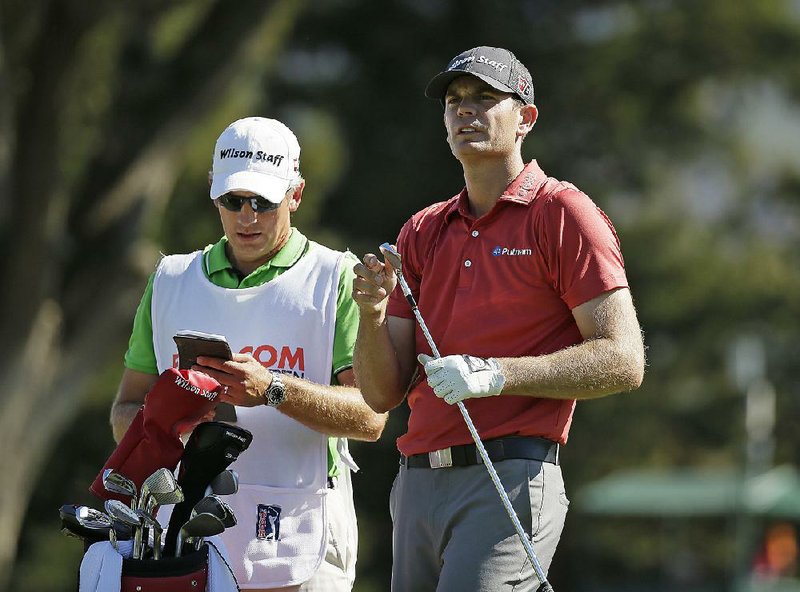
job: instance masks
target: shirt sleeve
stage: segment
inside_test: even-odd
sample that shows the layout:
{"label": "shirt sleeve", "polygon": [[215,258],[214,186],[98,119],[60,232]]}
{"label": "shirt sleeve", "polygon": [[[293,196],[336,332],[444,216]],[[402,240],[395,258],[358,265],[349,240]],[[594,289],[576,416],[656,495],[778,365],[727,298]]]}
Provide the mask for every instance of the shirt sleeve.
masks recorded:
{"label": "shirt sleeve", "polygon": [[149,278],[143,295],[137,309],[128,348],[124,358],[124,366],[132,370],[157,375],[158,370],[153,341],[152,316],[152,299],[155,271]]}
{"label": "shirt sleeve", "polygon": [[555,194],[545,206],[538,233],[544,239],[541,248],[545,255],[553,284],[563,301],[572,309],[610,290],[628,286],[619,239],[609,218],[586,194],[574,189],[566,189]]}
{"label": "shirt sleeve", "polygon": [[342,261],[338,286],[336,320],[335,324],[333,348],[333,382],[336,382],[335,378],[338,373],[353,366],[353,352],[357,334],[359,321],[359,312],[358,307],[352,297],[352,285],[355,274],[352,268],[359,262],[354,254],[348,251]]}

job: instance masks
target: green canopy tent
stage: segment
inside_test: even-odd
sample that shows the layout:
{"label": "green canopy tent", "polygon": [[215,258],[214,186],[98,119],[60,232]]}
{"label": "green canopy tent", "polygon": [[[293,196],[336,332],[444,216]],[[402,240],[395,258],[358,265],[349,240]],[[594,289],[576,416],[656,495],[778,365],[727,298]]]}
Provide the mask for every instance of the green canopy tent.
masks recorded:
{"label": "green canopy tent", "polygon": [[575,500],[578,511],[601,515],[666,517],[723,516],[744,512],[764,517],[792,519],[800,518],[800,474],[792,465],[782,465],[749,479],[734,471],[688,469],[664,471],[648,470],[633,470],[617,472],[586,486],[579,491]]}
{"label": "green canopy tent", "polygon": [[700,518],[730,518],[735,522],[739,555],[732,573],[734,580],[732,588],[738,592],[800,592],[800,583],[793,579],[760,584],[750,581],[748,558],[753,549],[754,525],[758,520],[800,520],[800,474],[794,466],[782,465],[746,479],[741,471],[717,469],[629,470],[617,472],[584,486],[574,497],[574,510],[585,514],[615,519],[653,518],[669,521],[683,519],[694,520]]}

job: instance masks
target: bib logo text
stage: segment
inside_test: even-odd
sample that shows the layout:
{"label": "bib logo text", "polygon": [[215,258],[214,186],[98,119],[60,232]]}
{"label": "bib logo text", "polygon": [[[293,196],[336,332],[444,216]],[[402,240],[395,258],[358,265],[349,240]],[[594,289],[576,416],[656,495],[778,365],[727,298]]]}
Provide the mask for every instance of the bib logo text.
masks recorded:
{"label": "bib logo text", "polygon": [[[278,346],[267,344],[256,346],[246,346],[241,349],[239,353],[248,354],[252,355],[255,359],[265,367],[269,369],[302,378],[305,376],[305,370],[304,347],[299,347],[293,348],[287,345]],[[177,353],[173,353],[173,367],[177,369],[179,361],[179,357]]]}

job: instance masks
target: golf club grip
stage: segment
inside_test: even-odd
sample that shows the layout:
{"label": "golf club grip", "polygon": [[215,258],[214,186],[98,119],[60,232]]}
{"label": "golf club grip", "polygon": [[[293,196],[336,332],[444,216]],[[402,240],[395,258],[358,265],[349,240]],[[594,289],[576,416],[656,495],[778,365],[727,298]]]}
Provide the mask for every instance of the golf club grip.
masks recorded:
{"label": "golf club grip", "polygon": [[549,584],[550,583],[546,581],[542,583],[541,584],[537,590],[537,592],[554,592],[553,587]]}

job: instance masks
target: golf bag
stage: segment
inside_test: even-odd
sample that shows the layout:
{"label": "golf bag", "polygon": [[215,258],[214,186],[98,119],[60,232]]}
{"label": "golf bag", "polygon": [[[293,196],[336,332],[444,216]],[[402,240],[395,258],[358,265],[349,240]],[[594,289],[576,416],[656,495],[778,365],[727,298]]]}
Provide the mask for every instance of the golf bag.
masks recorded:
{"label": "golf bag", "polygon": [[110,590],[124,592],[239,592],[238,584],[225,558],[213,540],[209,539],[197,549],[178,557],[169,557],[158,560],[126,558],[108,542],[101,542],[91,545],[84,556],[80,569],[79,592],[106,592]]}

